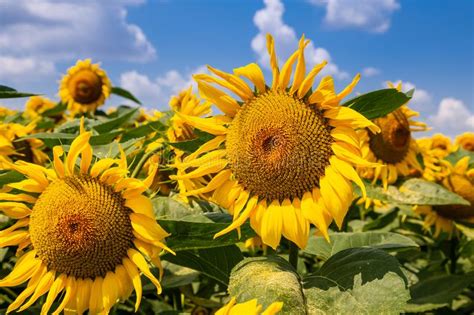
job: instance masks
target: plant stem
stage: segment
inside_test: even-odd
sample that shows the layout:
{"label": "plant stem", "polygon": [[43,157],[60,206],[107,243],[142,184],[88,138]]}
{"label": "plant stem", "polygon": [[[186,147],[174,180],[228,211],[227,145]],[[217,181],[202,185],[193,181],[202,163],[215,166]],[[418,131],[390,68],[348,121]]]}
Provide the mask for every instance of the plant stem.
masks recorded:
{"label": "plant stem", "polygon": [[150,157],[156,153],[159,149],[157,150],[151,151],[147,153],[144,154],[134,169],[131,175],[132,178],[136,178],[139,174],[143,166]]}
{"label": "plant stem", "polygon": [[298,260],[298,251],[299,249],[297,245],[290,241],[289,240],[290,245],[289,250],[289,263],[293,266],[295,270],[297,270]]}
{"label": "plant stem", "polygon": [[450,241],[450,272],[451,274],[455,274],[456,272],[457,254],[458,239],[454,236]]}

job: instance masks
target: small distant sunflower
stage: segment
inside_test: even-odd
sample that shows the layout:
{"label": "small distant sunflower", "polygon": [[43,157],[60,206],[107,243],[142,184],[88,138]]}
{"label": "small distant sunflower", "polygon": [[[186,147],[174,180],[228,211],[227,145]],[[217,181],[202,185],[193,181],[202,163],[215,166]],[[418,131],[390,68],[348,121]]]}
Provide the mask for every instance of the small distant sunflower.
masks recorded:
{"label": "small distant sunflower", "polygon": [[463,149],[472,152],[474,152],[474,132],[466,132],[456,137],[455,142],[456,145],[459,146]]}
{"label": "small distant sunflower", "polygon": [[5,107],[1,105],[0,106],[0,118],[2,118],[6,116],[14,115],[17,112],[13,110],[12,110],[7,107]]}
{"label": "small distant sunflower", "polygon": [[[371,162],[376,162],[381,165],[374,169],[360,168],[359,171],[361,176],[365,178],[371,179],[375,182],[380,179],[385,189],[390,184],[395,182],[399,175],[406,176],[410,174],[413,169],[421,172],[421,167],[417,160],[417,155],[419,151],[416,142],[410,134],[415,131],[423,131],[427,129],[424,123],[414,121],[410,118],[420,115],[403,104],[402,107],[383,117],[378,118],[373,121],[381,130],[380,134],[376,134],[367,129],[360,129],[358,133],[362,141],[361,145],[364,158]],[[389,87],[401,91],[401,83],[395,87],[392,83],[388,83]]]}
{"label": "small distant sunflower", "polygon": [[30,119],[34,119],[38,117],[44,112],[55,107],[55,103],[52,101],[44,97],[38,96],[31,96],[25,105],[24,116]]}
{"label": "small distant sunflower", "polygon": [[441,134],[436,134],[428,138],[417,139],[417,144],[423,160],[423,167],[422,177],[427,180],[432,181],[440,181],[448,175],[450,171],[450,163],[445,160],[445,159],[453,150],[451,139]]}
{"label": "small distant sunflower", "polygon": [[[41,140],[32,138],[32,139],[17,140],[20,138],[32,134],[36,127],[36,123],[34,121],[25,126],[15,123],[0,124],[0,156],[3,156],[3,160],[8,161],[12,161],[21,160],[37,164],[42,165],[48,160],[48,156],[42,151],[43,143]],[[0,169],[8,168],[6,164],[0,162]]]}
{"label": "small distant sunflower", "polygon": [[176,142],[190,140],[195,137],[193,131],[194,127],[186,122],[179,114],[187,115],[188,116],[201,117],[207,115],[211,112],[211,104],[207,102],[202,102],[197,96],[192,93],[192,86],[190,88],[179,93],[179,95],[172,97],[169,103],[172,110],[176,113],[170,120],[171,125],[167,132],[168,139],[172,142]]}
{"label": "small distant sunflower", "polygon": [[[234,74],[225,73],[209,66],[209,70],[217,76],[202,74],[195,76],[201,96],[218,107],[225,115],[203,118],[177,113],[181,118],[192,126],[216,136],[186,158],[178,167],[177,180],[201,179],[208,182],[203,188],[187,189],[184,195],[212,193],[211,200],[228,209],[233,215],[233,223],[214,237],[219,236],[239,228],[249,218],[252,226],[264,243],[276,249],[282,235],[302,248],[306,246],[311,222],[327,237],[327,229],[332,220],[340,227],[353,197],[352,181],[359,185],[365,194],[365,188],[353,165],[368,166],[374,165],[361,158],[358,136],[353,129],[369,127],[374,133],[380,129],[359,113],[347,107],[339,106],[339,101],[350,93],[359,80],[359,75],[339,94],[335,93],[332,77],[323,78],[317,89],[311,90],[315,77],[327,63],[318,64],[306,75],[304,49],[309,42],[302,37],[297,50],[280,69],[277,64],[273,38],[268,34],[267,43],[273,77],[271,87],[267,86],[261,68],[254,63],[234,70]],[[217,84],[243,99],[241,103],[211,84]],[[250,80],[256,88],[250,87],[241,77]],[[291,86],[292,68],[296,62],[296,68]]]}
{"label": "small distant sunflower", "polygon": [[67,73],[61,80],[59,91],[59,96],[62,102],[68,104],[68,108],[73,114],[90,112],[94,112],[99,106],[103,104],[110,95],[111,91],[111,83],[105,71],[100,68],[98,64],[92,64],[90,59],[83,60],[78,60],[75,66],[69,68]]}
{"label": "small distant sunflower", "polygon": [[236,303],[236,299],[232,298],[225,306],[220,309],[216,311],[215,315],[239,315],[243,314],[248,315],[273,315],[279,313],[283,306],[283,302],[275,302],[270,305],[264,311],[262,305],[258,304],[258,300],[254,299],[241,303]]}
{"label": "small distant sunflower", "polygon": [[469,168],[469,157],[464,157],[457,162],[453,167],[450,163],[450,174],[441,181],[442,185],[451,191],[459,195],[472,204],[470,205],[448,205],[426,206],[419,206],[415,208],[415,211],[421,214],[425,215],[425,227],[435,226],[435,236],[439,235],[441,231],[452,234],[454,227],[454,221],[460,220],[474,223],[474,168]]}
{"label": "small distant sunflower", "polygon": [[[72,142],[68,154],[62,159],[64,153],[62,147],[58,146],[53,149],[53,170],[41,166],[20,161],[10,166],[28,178],[7,186],[24,192],[18,194],[0,193],[0,211],[17,221],[10,227],[0,232],[0,247],[17,246],[20,256],[10,274],[0,281],[0,287],[18,286],[27,281],[25,289],[8,307],[7,312],[25,310],[47,293],[41,312],[47,314],[56,299],[59,305],[53,314],[58,314],[63,310],[82,314],[88,309],[90,314],[107,313],[118,300],[127,298],[135,288],[137,298],[135,306],[137,311],[142,295],[142,286],[140,278],[140,271],[156,286],[159,295],[161,288],[160,283],[150,271],[145,256],[160,268],[159,254],[165,247],[163,240],[168,234],[155,222],[150,199],[142,194],[147,188],[145,183],[137,179],[127,177],[127,162],[123,151],[121,159],[104,158],[92,164],[92,148],[89,143],[91,132],[85,132],[81,123],[81,134]],[[80,155],[77,169],[76,162]]]}

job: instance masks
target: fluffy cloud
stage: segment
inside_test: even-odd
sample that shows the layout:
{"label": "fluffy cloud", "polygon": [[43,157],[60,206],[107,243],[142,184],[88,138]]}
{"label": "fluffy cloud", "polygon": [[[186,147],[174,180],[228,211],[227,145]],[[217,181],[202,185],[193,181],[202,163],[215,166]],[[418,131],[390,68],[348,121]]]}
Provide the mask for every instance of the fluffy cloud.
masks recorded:
{"label": "fluffy cloud", "polygon": [[395,0],[360,0],[356,1],[352,0],[310,0],[311,3],[320,6],[325,6],[326,9],[325,22],[329,27],[337,29],[346,28],[356,28],[365,30],[376,33],[383,33],[389,29],[391,22],[391,14],[400,8],[400,4]]}
{"label": "fluffy cloud", "polygon": [[17,78],[23,78],[23,80],[27,80],[33,77],[33,74],[36,75],[46,76],[54,74],[56,72],[55,68],[54,63],[48,61],[44,61],[31,57],[20,58],[8,56],[0,56],[0,80],[11,80]]}
{"label": "fluffy cloud", "polygon": [[[22,70],[33,64],[39,65],[43,72],[54,71],[54,63],[61,61],[69,61],[79,58],[90,57],[97,60],[106,59],[144,62],[156,57],[155,49],[138,26],[127,22],[127,15],[126,6],[140,4],[141,1],[126,0],[112,1],[89,0],[80,2],[67,0],[20,0],[16,1],[0,1],[0,52],[4,63],[21,65]],[[9,70],[10,74],[22,77],[24,71],[13,71]]]}
{"label": "fluffy cloud", "polygon": [[200,66],[193,70],[184,74],[175,70],[171,70],[162,75],[155,78],[151,78],[146,75],[133,71],[129,71],[121,74],[120,79],[120,86],[130,91],[143,102],[146,107],[149,107],[161,109],[166,109],[171,96],[176,94],[183,89],[187,88],[192,85],[196,92],[195,84],[191,76],[196,73],[207,73],[207,70],[205,66]]}
{"label": "fluffy cloud", "polygon": [[[298,45],[298,38],[294,29],[283,21],[283,14],[285,10],[283,3],[279,0],[264,0],[265,6],[263,9],[257,11],[254,17],[254,23],[260,32],[252,39],[251,46],[258,56],[261,64],[269,69],[269,58],[266,46],[266,34],[271,33],[274,37],[277,52],[279,57],[283,60],[289,57],[296,49]],[[337,79],[345,79],[349,77],[348,73],[341,71],[337,65],[331,61],[331,57],[329,53],[326,49],[319,47],[315,47],[312,42],[307,47],[305,51],[306,61],[309,68],[325,60],[329,63],[321,73],[334,75]]]}
{"label": "fluffy cloud", "polygon": [[437,111],[435,115],[430,116],[428,120],[433,129],[434,132],[441,132],[451,136],[470,130],[474,130],[474,112],[470,111],[466,105],[460,99],[449,97],[447,98],[443,98],[440,103]]}
{"label": "fluffy cloud", "polygon": [[378,69],[373,67],[367,67],[362,70],[362,75],[365,77],[371,77],[379,75],[382,72]]}

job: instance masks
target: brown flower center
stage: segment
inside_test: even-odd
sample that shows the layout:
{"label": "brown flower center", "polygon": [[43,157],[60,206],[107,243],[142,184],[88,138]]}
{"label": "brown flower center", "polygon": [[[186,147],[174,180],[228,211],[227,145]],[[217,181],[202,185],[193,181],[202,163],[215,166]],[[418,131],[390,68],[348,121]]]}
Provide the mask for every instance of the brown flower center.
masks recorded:
{"label": "brown flower center", "polygon": [[395,164],[401,162],[405,157],[409,150],[411,138],[411,134],[408,121],[406,117],[401,110],[397,110],[384,117],[376,119],[375,122],[381,129],[380,134],[373,134],[369,131],[370,138],[369,143],[370,148],[376,157],[386,163]]}
{"label": "brown flower center", "polygon": [[447,185],[449,186],[450,190],[456,193],[472,204],[468,206],[466,205],[452,205],[434,206],[433,209],[440,215],[446,218],[454,219],[454,220],[458,219],[462,220],[467,218],[474,217],[474,184],[468,177],[457,174],[452,174],[448,179]]}
{"label": "brown flower center", "polygon": [[81,70],[72,76],[69,85],[69,89],[75,101],[82,104],[89,104],[99,100],[102,93],[102,81],[100,77],[94,72],[88,69],[83,69],[85,70]]}
{"label": "brown flower center", "polygon": [[124,199],[110,187],[89,176],[69,177],[52,182],[40,196],[33,209],[30,221],[30,233],[32,242],[38,256],[47,266],[50,270],[81,278],[93,278],[104,275],[109,271],[113,271],[126,255],[127,250],[132,247],[133,234],[129,214],[130,210],[124,206]]}
{"label": "brown flower center", "polygon": [[325,168],[329,163],[329,159],[333,154],[331,147],[333,140],[330,134],[328,125],[317,110],[283,91],[270,91],[247,102],[238,113],[230,126],[226,141],[227,155],[232,169],[238,181],[254,195],[262,196],[270,200],[301,197],[306,191],[310,191],[319,184],[319,178],[325,174]]}

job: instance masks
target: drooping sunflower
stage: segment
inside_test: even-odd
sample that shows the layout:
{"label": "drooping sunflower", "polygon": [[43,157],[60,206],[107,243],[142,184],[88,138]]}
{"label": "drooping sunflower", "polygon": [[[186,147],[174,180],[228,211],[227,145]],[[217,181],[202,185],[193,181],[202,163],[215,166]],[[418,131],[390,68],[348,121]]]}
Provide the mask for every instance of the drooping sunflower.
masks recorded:
{"label": "drooping sunflower", "polygon": [[[171,108],[174,112],[189,116],[200,117],[207,115],[211,112],[211,104],[208,102],[202,102],[196,95],[192,93],[192,87],[190,87],[186,90],[182,90],[177,96],[173,96],[170,101],[169,104]],[[170,118],[170,126],[167,132],[168,139],[172,142],[184,141],[193,139],[195,137],[193,131],[194,127],[186,122],[180,115],[176,114]]]}
{"label": "drooping sunflower", "polygon": [[474,132],[466,132],[462,134],[457,136],[455,140],[455,144],[465,150],[469,151],[474,152]]}
{"label": "drooping sunflower", "polygon": [[469,168],[469,163],[470,157],[466,156],[458,161],[453,167],[450,163],[450,171],[449,175],[445,176],[441,183],[446,188],[462,197],[466,200],[470,202],[470,205],[448,205],[426,206],[419,206],[415,208],[415,211],[425,216],[424,223],[425,227],[429,228],[434,225],[435,227],[435,236],[439,235],[441,231],[452,234],[455,226],[454,222],[459,220],[474,223],[474,168]]}
{"label": "drooping sunflower", "polygon": [[[375,119],[375,124],[380,127],[381,131],[378,135],[367,129],[358,130],[358,134],[362,140],[361,144],[363,157],[369,161],[378,163],[381,165],[373,169],[371,168],[359,168],[360,175],[365,178],[373,179],[374,183],[380,179],[385,189],[390,184],[395,182],[400,174],[402,176],[407,176],[414,170],[421,172],[423,170],[417,160],[417,155],[419,152],[416,142],[411,133],[415,131],[422,131],[427,130],[427,126],[423,123],[412,120],[412,118],[418,116],[418,113],[404,105],[386,116]],[[389,82],[388,86],[401,91],[401,83],[396,86]]]}
{"label": "drooping sunflower", "polygon": [[442,134],[436,134],[431,137],[419,139],[416,141],[423,160],[423,170],[422,175],[424,179],[431,181],[439,181],[449,175],[450,169],[450,164],[445,159],[453,150],[453,146],[450,139]]}
{"label": "drooping sunflower", "polygon": [[52,101],[44,97],[38,96],[31,96],[25,104],[24,116],[30,119],[34,119],[38,117],[43,113],[46,111],[55,107],[55,103]]}
{"label": "drooping sunflower", "polygon": [[111,91],[111,82],[104,70],[99,67],[99,64],[92,64],[90,59],[86,59],[84,60],[78,60],[75,66],[69,68],[66,75],[64,75],[61,81],[59,89],[59,96],[62,102],[68,104],[68,108],[72,114],[91,112],[94,112],[99,106],[103,104],[110,95]]}
{"label": "drooping sunflower", "polygon": [[[33,133],[36,127],[36,122],[34,121],[25,126],[17,123],[4,123],[0,124],[0,156],[3,157],[2,161],[10,161],[23,160],[28,162],[32,162],[36,164],[43,165],[48,160],[48,156],[42,151],[43,143],[41,140],[32,138],[30,139],[17,140],[20,138]],[[7,169],[9,164],[0,162],[0,169]]]}
{"label": "drooping sunflower", "polygon": [[[212,193],[211,200],[228,209],[233,215],[233,222],[229,227],[218,233],[217,237],[238,228],[249,218],[252,226],[264,243],[274,248],[278,246],[282,235],[302,248],[306,246],[311,222],[327,237],[327,229],[332,220],[340,227],[353,197],[352,180],[365,192],[365,187],[354,169],[354,165],[367,166],[373,165],[362,158],[355,128],[369,128],[375,133],[380,129],[356,111],[339,105],[339,101],[351,92],[359,79],[359,75],[339,94],[335,93],[332,77],[324,77],[315,91],[311,90],[315,77],[327,63],[318,64],[306,75],[304,49],[309,42],[302,37],[297,50],[286,62],[282,68],[278,67],[273,38],[268,34],[267,43],[273,77],[271,87],[267,86],[261,68],[254,63],[234,70],[234,74],[226,73],[209,66],[209,70],[217,76],[202,74],[195,76],[201,96],[218,107],[225,115],[200,118],[178,113],[188,124],[216,136],[187,157],[185,161],[177,166],[180,172],[174,179],[181,180],[212,178],[203,188],[187,189],[184,195]],[[213,86],[213,83],[223,87],[242,99],[242,103],[237,102],[232,96]],[[293,81],[289,86],[293,66],[296,62]],[[241,77],[250,80],[256,88],[250,87]]]}
{"label": "drooping sunflower", "polygon": [[25,175],[28,179],[7,186],[23,192],[18,194],[0,193],[0,211],[17,221],[11,226],[0,232],[0,247],[18,246],[19,257],[11,273],[0,281],[0,287],[12,287],[27,282],[25,289],[9,306],[7,312],[26,309],[47,293],[41,312],[47,315],[54,301],[58,300],[59,305],[53,314],[59,314],[63,309],[81,314],[88,309],[90,314],[107,313],[117,300],[127,298],[135,288],[137,298],[135,307],[137,311],[142,295],[140,271],[161,291],[160,283],[150,271],[146,257],[157,266],[161,267],[159,253],[166,248],[162,240],[168,235],[154,220],[151,201],[143,193],[147,188],[148,178],[143,182],[137,179],[127,177],[127,164],[125,154],[119,159],[105,158],[92,163],[92,148],[89,143],[91,132],[85,132],[81,123],[81,133],[72,143],[66,157],[61,146],[53,148],[53,170],[21,161],[11,165],[15,170]]}
{"label": "drooping sunflower", "polygon": [[262,305],[258,304],[258,300],[254,299],[241,303],[236,303],[236,299],[232,298],[225,306],[220,309],[216,311],[215,315],[238,315],[242,314],[249,315],[273,315],[279,313],[283,306],[283,302],[275,302],[262,311]]}

